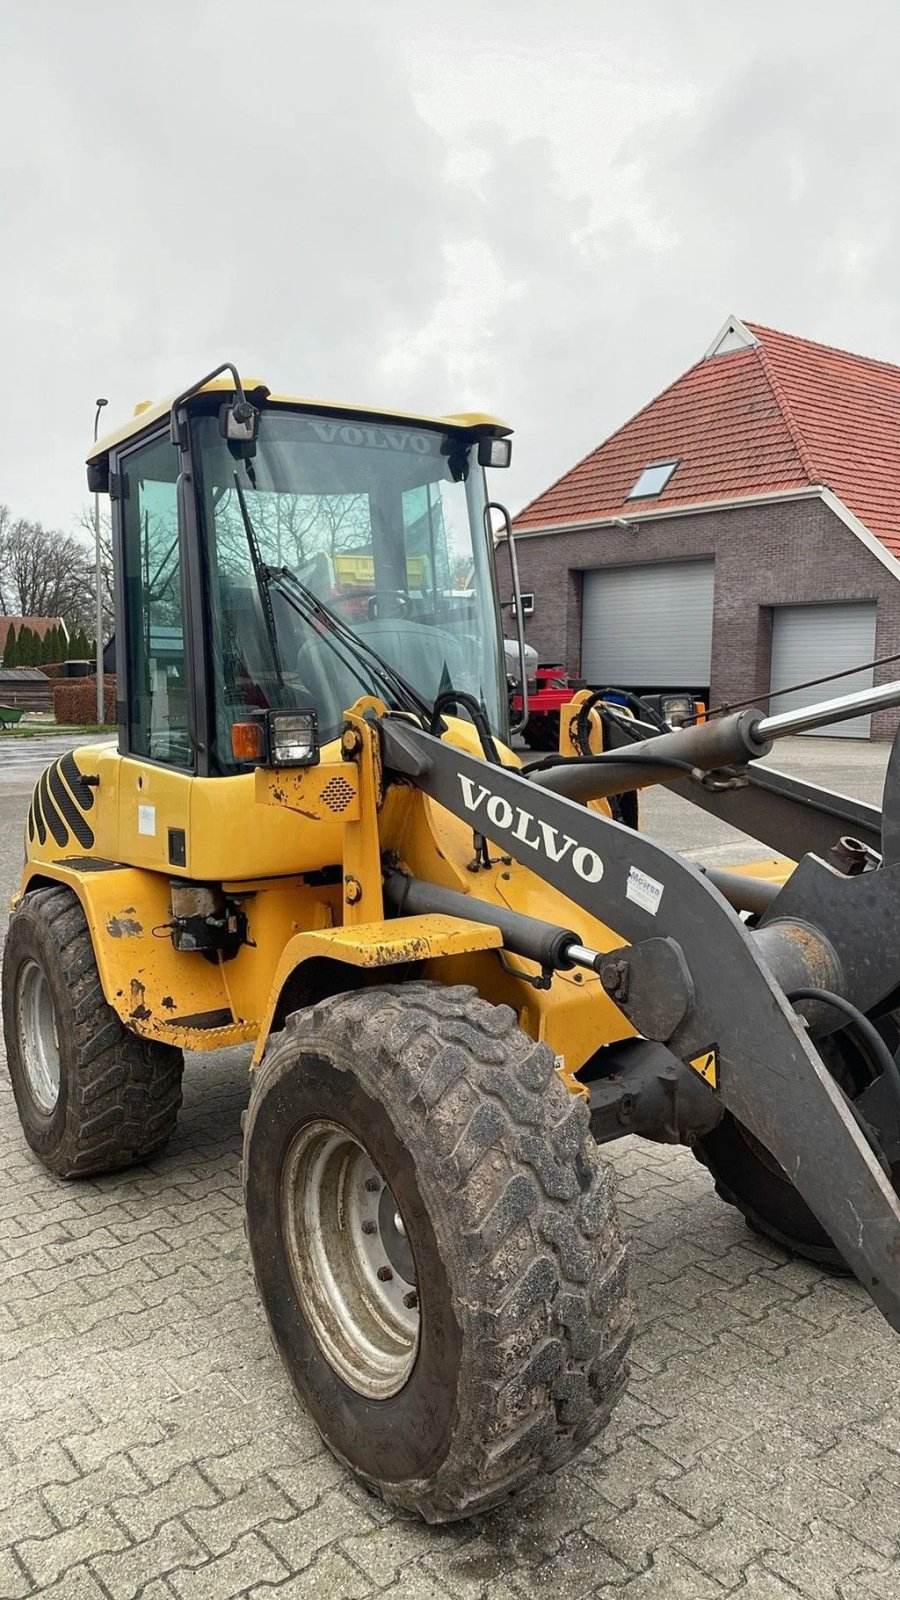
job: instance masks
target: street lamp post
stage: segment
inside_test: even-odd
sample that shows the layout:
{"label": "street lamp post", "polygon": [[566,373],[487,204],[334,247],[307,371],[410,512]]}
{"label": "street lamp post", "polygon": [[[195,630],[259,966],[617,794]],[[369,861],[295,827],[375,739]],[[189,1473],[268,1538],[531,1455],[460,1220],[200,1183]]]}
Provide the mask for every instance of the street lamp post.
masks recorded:
{"label": "street lamp post", "polygon": [[[95,491],[94,500],[96,614],[95,624],[96,630],[96,689],[97,725],[103,725],[105,718],[105,684],[103,666],[103,608],[99,494]],[[107,398],[97,398],[94,422],[94,443],[97,441],[100,412],[108,403]]]}

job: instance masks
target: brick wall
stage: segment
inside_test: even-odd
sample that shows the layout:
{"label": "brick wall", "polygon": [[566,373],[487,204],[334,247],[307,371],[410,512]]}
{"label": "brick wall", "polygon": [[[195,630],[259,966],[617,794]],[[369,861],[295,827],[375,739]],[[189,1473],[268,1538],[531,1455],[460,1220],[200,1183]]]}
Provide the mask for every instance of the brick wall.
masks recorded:
{"label": "brick wall", "polygon": [[[876,656],[900,652],[900,584],[821,501],[811,499],[641,522],[637,531],[610,527],[516,539],[522,590],[535,593],[535,613],[526,622],[526,637],[544,660],[562,660],[573,675],[579,675],[582,576],[584,569],[705,556],[715,559],[715,602],[712,643],[711,692],[714,704],[762,695],[769,687],[771,608],[776,605],[844,600],[877,601]],[[892,737],[900,718],[898,712],[874,714],[871,733],[878,738]],[[876,683],[900,676],[896,665],[875,670]]]}

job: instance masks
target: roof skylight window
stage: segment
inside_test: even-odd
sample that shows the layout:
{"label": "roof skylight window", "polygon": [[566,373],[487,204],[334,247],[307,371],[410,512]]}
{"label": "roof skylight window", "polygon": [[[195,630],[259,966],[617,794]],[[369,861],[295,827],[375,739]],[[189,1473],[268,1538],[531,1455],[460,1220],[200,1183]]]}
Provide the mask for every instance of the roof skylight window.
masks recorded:
{"label": "roof skylight window", "polygon": [[627,495],[627,499],[652,498],[658,496],[668,484],[681,458],[676,458],[651,463],[646,466]]}

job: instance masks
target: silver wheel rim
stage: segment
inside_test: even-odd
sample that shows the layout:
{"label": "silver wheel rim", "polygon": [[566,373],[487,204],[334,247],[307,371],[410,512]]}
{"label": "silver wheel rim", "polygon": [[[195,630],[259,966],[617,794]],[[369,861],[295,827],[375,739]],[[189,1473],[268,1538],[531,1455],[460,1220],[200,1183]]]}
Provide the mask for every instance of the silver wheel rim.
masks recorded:
{"label": "silver wheel rim", "polygon": [[415,1268],[403,1218],[383,1177],[366,1149],[347,1129],[332,1121],[318,1120],[304,1126],[293,1139],[283,1170],[281,1208],[293,1279],[305,1319],[326,1359],[347,1385],[368,1398],[383,1399],[399,1392],[415,1365],[420,1333],[420,1315]]}
{"label": "silver wheel rim", "polygon": [[60,1059],[55,1009],[49,985],[44,971],[35,961],[29,960],[21,969],[18,980],[17,1011],[23,1062],[31,1093],[38,1108],[45,1114],[52,1113],[58,1101],[60,1086]]}

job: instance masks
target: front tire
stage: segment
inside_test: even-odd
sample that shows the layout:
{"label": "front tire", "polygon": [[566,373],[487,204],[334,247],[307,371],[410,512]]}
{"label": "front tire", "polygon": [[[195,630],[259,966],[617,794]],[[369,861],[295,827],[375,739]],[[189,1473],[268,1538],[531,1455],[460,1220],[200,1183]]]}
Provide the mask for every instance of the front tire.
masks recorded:
{"label": "front tire", "polygon": [[89,930],[78,898],[66,887],[59,885],[30,892],[19,904],[9,926],[3,958],[2,1009],[8,1067],[19,1117],[27,1143],[49,1170],[66,1179],[118,1169],[143,1159],[161,1147],[173,1132],[181,1101],[182,1051],[163,1043],[144,1039],[128,1031],[104,999]]}
{"label": "front tire", "polygon": [[471,989],[416,982],[336,996],[292,1017],[267,1051],[255,1078],[245,1124],[244,1175],[248,1235],[258,1287],[277,1349],[329,1448],[373,1490],[435,1523],[465,1517],[495,1506],[535,1477],[568,1461],[604,1425],[623,1383],[631,1325],[627,1257],[615,1214],[612,1174],[590,1136],[587,1106],[560,1083],[551,1052],[522,1033],[510,1008],[489,1006]]}

